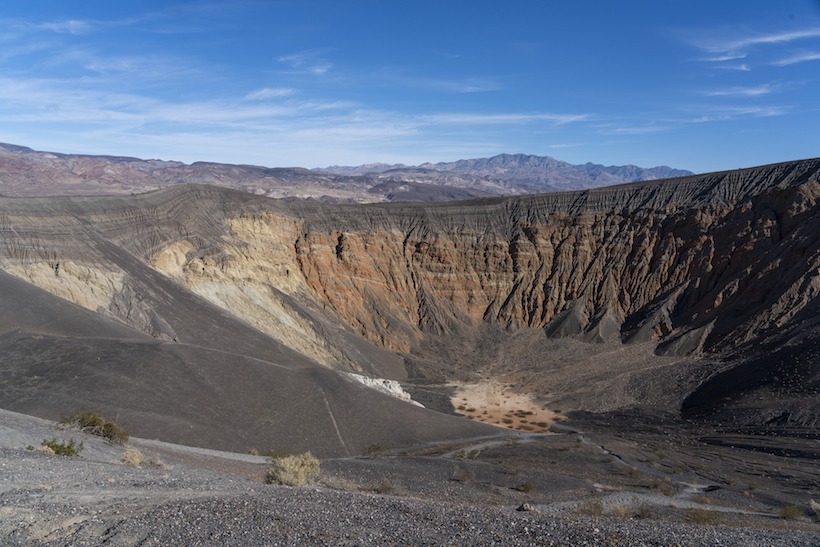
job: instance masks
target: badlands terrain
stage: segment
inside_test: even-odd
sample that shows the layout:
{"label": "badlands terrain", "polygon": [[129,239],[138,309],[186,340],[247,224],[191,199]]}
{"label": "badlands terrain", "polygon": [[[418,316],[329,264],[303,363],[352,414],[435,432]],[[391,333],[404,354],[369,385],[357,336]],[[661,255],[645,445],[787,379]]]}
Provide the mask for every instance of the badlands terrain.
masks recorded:
{"label": "badlands terrain", "polygon": [[[387,203],[364,205],[273,199],[221,186],[183,184],[132,196],[0,197],[0,351],[4,373],[0,377],[0,537],[8,544],[326,543],[565,544],[820,544],[820,530],[812,508],[820,499],[820,237],[820,163],[818,159],[579,191],[429,204]],[[121,464],[125,449],[53,423],[78,408],[93,409],[125,426],[147,463],[135,469]],[[267,452],[311,452],[321,458],[322,474],[311,488],[293,489],[263,484]],[[87,447],[77,459],[29,451],[51,437],[83,439]]]}

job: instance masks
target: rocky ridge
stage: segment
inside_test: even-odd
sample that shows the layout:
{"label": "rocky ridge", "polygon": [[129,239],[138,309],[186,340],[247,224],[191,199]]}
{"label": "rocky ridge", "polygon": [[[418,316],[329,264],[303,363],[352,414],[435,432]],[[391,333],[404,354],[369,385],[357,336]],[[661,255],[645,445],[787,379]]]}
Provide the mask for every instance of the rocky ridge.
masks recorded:
{"label": "rocky ridge", "polygon": [[200,162],[188,165],[178,161],[146,160],[128,157],[77,155],[35,151],[26,147],[0,143],[0,195],[20,196],[73,195],[123,195],[146,192],[180,184],[208,184],[241,190],[269,197],[357,203],[404,201],[437,202],[500,195],[515,195],[549,190],[586,188],[621,182],[647,180],[690,173],[663,167],[650,169],[627,166],[622,167],[593,165],[575,166],[549,158],[504,155],[482,160],[464,160],[451,164],[426,165],[421,168],[375,164],[357,167],[339,167],[323,169],[280,168]]}
{"label": "rocky ridge", "polygon": [[644,168],[633,165],[617,166],[606,166],[589,162],[581,165],[573,165],[548,156],[539,156],[520,154],[501,154],[490,158],[473,159],[432,164],[426,163],[418,167],[455,173],[470,174],[508,181],[541,189],[541,191],[556,191],[598,187],[626,182],[655,180],[692,175],[690,171],[661,166],[650,168]]}

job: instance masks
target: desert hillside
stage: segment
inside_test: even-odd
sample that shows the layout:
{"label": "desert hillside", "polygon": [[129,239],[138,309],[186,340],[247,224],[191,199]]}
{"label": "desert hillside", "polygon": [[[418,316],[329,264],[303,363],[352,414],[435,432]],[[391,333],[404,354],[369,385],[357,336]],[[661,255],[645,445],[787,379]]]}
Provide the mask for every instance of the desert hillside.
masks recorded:
{"label": "desert hillside", "polygon": [[517,154],[417,166],[372,164],[352,167],[336,166],[320,169],[242,165],[199,161],[188,165],[182,162],[129,157],[70,154],[36,151],[23,146],[0,143],[0,195],[15,196],[93,195],[122,195],[145,192],[183,184],[208,184],[275,198],[310,199],[328,202],[365,203],[402,201],[435,202],[491,196],[530,194],[542,192],[591,188],[626,182],[650,180],[689,175],[689,171],[666,167],[642,168],[634,165],[608,166],[594,164],[574,165],[548,157]]}
{"label": "desert hillside", "polygon": [[[123,324],[162,349],[163,355],[209,351],[208,365],[225,374],[214,355],[227,354],[288,369],[308,369],[313,382],[335,370],[403,381],[411,389],[430,385],[428,405],[438,410],[456,410],[441,396],[452,386],[492,380],[551,409],[607,411],[641,406],[694,415],[721,411],[740,424],[814,426],[818,421],[817,316],[820,256],[817,237],[820,159],[577,192],[430,205],[390,204],[359,206],[277,201],[212,186],[187,185],[131,197],[11,198],[0,199],[1,263],[4,271],[97,314]],[[3,395],[6,406],[51,418],[58,410],[22,390],[18,398]],[[125,411],[83,385],[72,397]],[[341,434],[336,450],[351,451]],[[325,405],[301,401],[315,412]],[[152,413],[128,407],[142,417]],[[137,356],[126,361],[144,365]]]}

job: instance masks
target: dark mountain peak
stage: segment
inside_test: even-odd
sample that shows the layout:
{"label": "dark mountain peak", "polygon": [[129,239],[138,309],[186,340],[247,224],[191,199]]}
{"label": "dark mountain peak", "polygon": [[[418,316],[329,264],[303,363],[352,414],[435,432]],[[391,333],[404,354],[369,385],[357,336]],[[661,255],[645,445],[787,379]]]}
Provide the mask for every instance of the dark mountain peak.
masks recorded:
{"label": "dark mountain peak", "polygon": [[23,146],[5,143],[0,143],[0,149],[10,152],[25,154],[28,153],[32,153],[36,152],[33,149]]}

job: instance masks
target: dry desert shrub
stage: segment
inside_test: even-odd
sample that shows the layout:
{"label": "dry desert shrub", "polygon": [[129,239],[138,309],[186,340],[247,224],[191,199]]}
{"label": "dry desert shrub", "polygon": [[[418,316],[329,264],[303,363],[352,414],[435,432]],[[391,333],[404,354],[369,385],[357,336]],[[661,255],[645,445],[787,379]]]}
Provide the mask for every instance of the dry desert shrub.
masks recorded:
{"label": "dry desert shrub", "polygon": [[588,500],[580,504],[576,509],[576,513],[580,515],[593,516],[599,516],[603,515],[604,509],[602,502],[597,500]]}
{"label": "dry desert shrub", "polygon": [[168,466],[163,462],[159,456],[153,455],[148,460],[144,462],[144,466],[159,469],[168,469]]}
{"label": "dry desert shrub", "polygon": [[659,491],[666,496],[674,496],[677,492],[675,488],[669,479],[663,478],[665,479],[653,479],[651,482],[651,488]]}
{"label": "dry desert shrub", "polygon": [[112,444],[124,444],[128,442],[129,436],[121,426],[114,421],[102,417],[97,413],[86,410],[79,410],[68,416],[64,416],[59,420],[59,424],[70,427],[74,427],[82,431],[105,438]]}
{"label": "dry desert shrub", "polygon": [[607,512],[612,516],[619,518],[631,518],[633,514],[632,510],[629,506],[620,504],[614,504],[607,507]]}
{"label": "dry desert shrub", "polygon": [[370,490],[375,493],[384,495],[389,494],[393,491],[394,488],[392,482],[388,479],[384,478],[375,486]]}
{"label": "dry desert shrub", "polygon": [[364,457],[372,459],[377,459],[388,456],[390,452],[389,448],[379,443],[375,443],[367,447],[364,452]]}
{"label": "dry desert shrub", "polygon": [[273,461],[273,467],[267,471],[265,481],[269,484],[277,484],[291,486],[299,486],[307,484],[315,480],[320,475],[320,462],[309,452],[306,453],[278,458]]}
{"label": "dry desert shrub", "polygon": [[43,440],[41,444],[43,448],[42,451],[47,453],[64,456],[78,456],[84,447],[83,441],[78,444],[76,442],[73,438],[68,441],[58,441],[55,437],[50,440]]}
{"label": "dry desert shrub", "polygon": [[464,470],[462,470],[457,476],[455,480],[462,483],[467,482],[472,478],[472,476],[468,471]]}
{"label": "dry desert shrub", "polygon": [[701,508],[690,508],[686,510],[686,521],[693,524],[704,525],[713,525],[718,523],[720,519],[718,513]]}
{"label": "dry desert shrub", "polygon": [[779,513],[782,518],[789,520],[796,520],[804,516],[803,511],[799,508],[793,505],[788,504],[781,507]]}
{"label": "dry desert shrub", "polygon": [[520,492],[529,493],[534,492],[535,488],[534,484],[528,480],[526,480],[526,481],[520,484],[516,489],[520,491]]}
{"label": "dry desert shrub", "polygon": [[810,507],[817,517],[820,518],[820,502],[817,501],[812,499],[811,501],[810,499]]}
{"label": "dry desert shrub", "polygon": [[132,448],[126,450],[123,455],[122,462],[127,465],[134,467],[140,467],[144,460],[142,453],[138,450]]}

